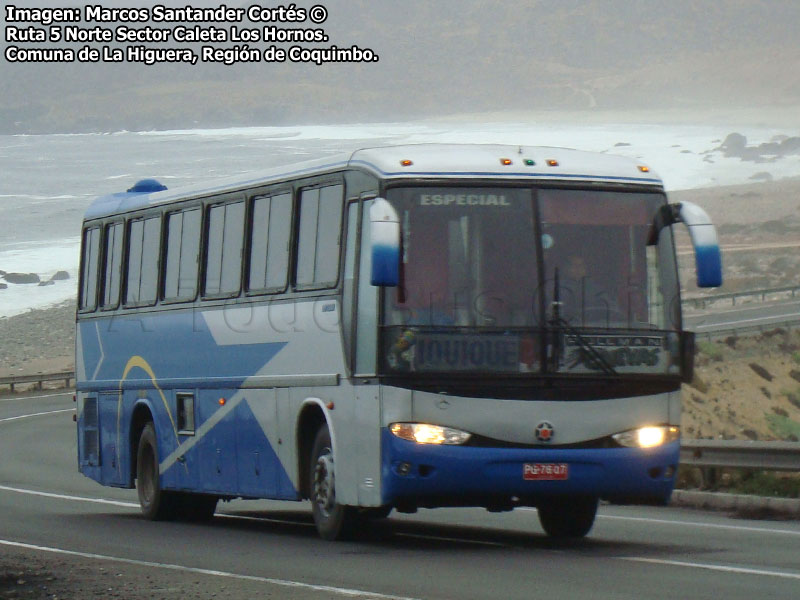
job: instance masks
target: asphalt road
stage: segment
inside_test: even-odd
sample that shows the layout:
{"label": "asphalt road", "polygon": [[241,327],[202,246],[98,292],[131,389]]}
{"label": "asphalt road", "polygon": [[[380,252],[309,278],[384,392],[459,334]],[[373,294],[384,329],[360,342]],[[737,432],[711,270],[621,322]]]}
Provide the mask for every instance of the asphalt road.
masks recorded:
{"label": "asphalt road", "polygon": [[201,575],[224,596],[237,581],[256,587],[260,596],[275,598],[428,598],[432,599],[631,598],[795,599],[800,597],[800,522],[731,520],[724,515],[679,509],[604,506],[588,539],[558,544],[544,536],[533,509],[496,514],[471,509],[423,511],[415,515],[392,516],[356,542],[327,543],[317,538],[306,504],[237,501],[220,505],[217,517],[210,524],[154,523],[139,518],[135,491],[102,487],[77,473],[71,393],[38,398],[0,400],[0,552],[11,544],[42,554],[79,556],[83,562],[169,571],[178,589]]}
{"label": "asphalt road", "polygon": [[694,331],[699,335],[710,333],[725,332],[744,327],[762,327],[767,328],[792,320],[800,320],[800,301],[756,303],[735,306],[717,307],[702,312],[690,310],[684,312],[684,325],[686,329]]}

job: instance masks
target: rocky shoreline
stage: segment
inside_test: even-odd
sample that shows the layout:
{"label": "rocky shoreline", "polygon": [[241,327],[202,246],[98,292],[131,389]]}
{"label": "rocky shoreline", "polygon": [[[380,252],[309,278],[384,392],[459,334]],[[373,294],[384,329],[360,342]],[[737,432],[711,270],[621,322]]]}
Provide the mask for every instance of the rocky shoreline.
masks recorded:
{"label": "rocky shoreline", "polygon": [[75,302],[69,301],[52,308],[32,310],[15,316],[0,318],[0,376],[56,372],[74,368]]}

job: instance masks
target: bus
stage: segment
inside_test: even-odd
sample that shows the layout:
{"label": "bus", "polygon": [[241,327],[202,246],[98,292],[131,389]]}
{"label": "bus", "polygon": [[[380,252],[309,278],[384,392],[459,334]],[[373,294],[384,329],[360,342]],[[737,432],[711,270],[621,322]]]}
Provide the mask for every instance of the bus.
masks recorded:
{"label": "bus", "polygon": [[535,506],[544,532],[555,537],[584,537],[593,526],[599,499],[626,504],[666,504],[672,492],[679,456],[681,382],[691,378],[695,337],[682,329],[679,279],[672,225],[684,222],[694,246],[699,287],[721,285],[720,253],[714,226],[701,208],[691,203],[668,204],[661,179],[646,166],[626,158],[550,147],[422,144],[369,148],[225,181],[172,190],[153,179],[142,180],[126,191],[98,198],[87,210],[83,224],[76,339],[78,470],[102,485],[137,489],[143,515],[150,519],[210,520],[221,499],[309,500],[318,533],[327,540],[348,538],[373,519],[435,507],[482,507],[494,512]]}

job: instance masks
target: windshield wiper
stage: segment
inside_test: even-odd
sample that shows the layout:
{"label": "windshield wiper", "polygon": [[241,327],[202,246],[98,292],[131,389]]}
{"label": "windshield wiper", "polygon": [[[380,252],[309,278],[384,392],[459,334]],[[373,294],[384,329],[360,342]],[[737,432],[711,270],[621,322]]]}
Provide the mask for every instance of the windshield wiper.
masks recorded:
{"label": "windshield wiper", "polygon": [[[550,321],[553,326],[569,333],[575,340],[580,348],[581,354],[572,366],[577,365],[579,361],[584,363],[591,368],[598,368],[608,375],[617,375],[616,371],[606,359],[598,350],[588,343],[581,333],[560,315],[560,295],[559,272],[557,266],[554,271],[554,276],[553,315]],[[554,366],[556,371],[558,371],[558,359],[560,352],[559,344],[557,342],[553,344],[554,352]]]}
{"label": "windshield wiper", "polygon": [[582,353],[575,362],[570,366],[575,366],[578,362],[582,362],[591,368],[593,367],[601,370],[608,375],[617,375],[616,371],[601,353],[585,339],[581,333],[564,319],[560,317],[554,317],[551,322],[557,327],[571,335],[577,343]]}

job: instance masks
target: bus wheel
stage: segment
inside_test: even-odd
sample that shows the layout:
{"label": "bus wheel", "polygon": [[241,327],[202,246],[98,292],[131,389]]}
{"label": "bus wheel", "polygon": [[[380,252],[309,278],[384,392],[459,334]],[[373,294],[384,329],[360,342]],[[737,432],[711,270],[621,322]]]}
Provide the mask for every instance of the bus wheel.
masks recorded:
{"label": "bus wheel", "polygon": [[314,443],[309,466],[309,488],[314,520],[318,531],[321,537],[327,540],[335,540],[348,539],[354,534],[358,513],[355,507],[342,505],[336,502],[335,491],[335,481],[334,458],[329,428],[324,424],[318,431]]}
{"label": "bus wheel", "polygon": [[176,497],[174,493],[166,492],[161,489],[159,475],[159,461],[156,437],[154,426],[151,421],[144,428],[140,438],[137,455],[137,475],[136,486],[142,514],[149,520],[167,520],[174,516]]}
{"label": "bus wheel", "polygon": [[598,505],[598,498],[561,498],[537,505],[540,523],[548,535],[557,538],[578,538],[587,535],[594,523]]}

